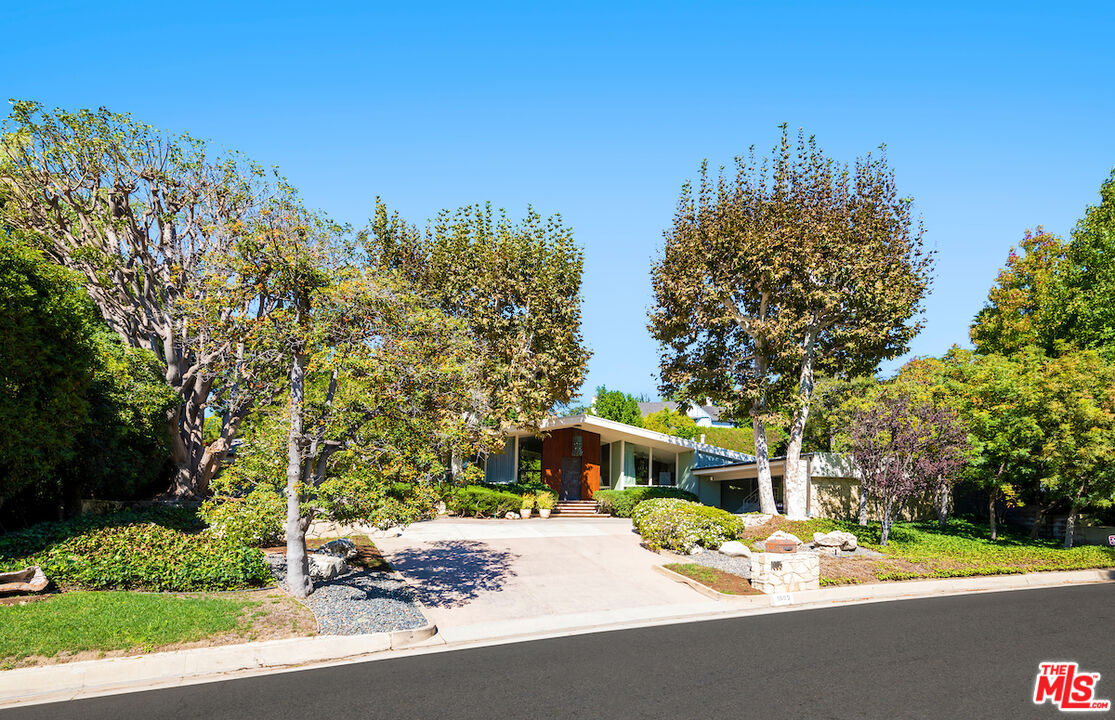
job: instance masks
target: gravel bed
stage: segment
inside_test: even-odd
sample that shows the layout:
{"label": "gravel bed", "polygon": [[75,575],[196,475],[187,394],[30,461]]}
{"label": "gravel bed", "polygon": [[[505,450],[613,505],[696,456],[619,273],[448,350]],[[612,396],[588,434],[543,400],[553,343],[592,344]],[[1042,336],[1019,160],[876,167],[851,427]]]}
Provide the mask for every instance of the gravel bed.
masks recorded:
{"label": "gravel bed", "polygon": [[[421,627],[428,622],[419,609],[413,591],[402,582],[380,572],[359,570],[329,581],[315,583],[315,590],[304,602],[315,615],[321,635],[348,635],[396,631]],[[280,587],[285,587],[286,561],[283,555],[268,555],[267,560]]]}
{"label": "gravel bed", "polygon": [[693,555],[677,555],[679,563],[693,563],[718,569],[746,579],[750,578],[750,557],[734,557],[725,555],[717,551],[705,550]]}

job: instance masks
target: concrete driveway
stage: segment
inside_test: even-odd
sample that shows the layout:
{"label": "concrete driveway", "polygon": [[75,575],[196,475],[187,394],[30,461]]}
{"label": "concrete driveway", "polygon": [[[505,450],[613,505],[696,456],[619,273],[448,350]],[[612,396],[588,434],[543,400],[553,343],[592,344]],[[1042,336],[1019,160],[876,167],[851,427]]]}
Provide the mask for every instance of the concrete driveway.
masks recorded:
{"label": "concrete driveway", "polygon": [[681,616],[716,609],[718,603],[653,571],[653,567],[670,561],[641,547],[628,518],[572,519],[487,520],[442,518],[409,526],[399,537],[375,539],[376,545],[419,594],[429,616],[447,641],[509,634],[509,629],[521,624],[523,633],[544,630],[548,623],[563,626],[648,617]]}

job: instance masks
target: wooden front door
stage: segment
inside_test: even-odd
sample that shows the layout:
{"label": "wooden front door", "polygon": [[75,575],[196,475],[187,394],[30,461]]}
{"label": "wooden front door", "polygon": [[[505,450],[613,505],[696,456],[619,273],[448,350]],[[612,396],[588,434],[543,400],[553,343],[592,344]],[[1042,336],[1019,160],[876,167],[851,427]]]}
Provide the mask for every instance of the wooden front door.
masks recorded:
{"label": "wooden front door", "polygon": [[559,499],[564,500],[577,500],[581,499],[581,477],[582,471],[581,458],[575,457],[563,457],[561,463],[561,490]]}

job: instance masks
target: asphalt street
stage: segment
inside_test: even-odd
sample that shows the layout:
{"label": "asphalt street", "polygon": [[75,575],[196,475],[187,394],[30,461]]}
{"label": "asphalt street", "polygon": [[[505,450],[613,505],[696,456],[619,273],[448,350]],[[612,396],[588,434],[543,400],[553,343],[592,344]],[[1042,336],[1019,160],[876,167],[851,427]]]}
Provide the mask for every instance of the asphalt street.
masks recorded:
{"label": "asphalt street", "polygon": [[90,720],[131,718],[282,719],[609,718],[1047,718],[1062,715],[1053,705],[1035,706],[1031,701],[1040,661],[1075,660],[1083,671],[1102,673],[1095,696],[1115,701],[1115,583],[877,603],[600,633],[406,657],[1,711],[0,719]]}

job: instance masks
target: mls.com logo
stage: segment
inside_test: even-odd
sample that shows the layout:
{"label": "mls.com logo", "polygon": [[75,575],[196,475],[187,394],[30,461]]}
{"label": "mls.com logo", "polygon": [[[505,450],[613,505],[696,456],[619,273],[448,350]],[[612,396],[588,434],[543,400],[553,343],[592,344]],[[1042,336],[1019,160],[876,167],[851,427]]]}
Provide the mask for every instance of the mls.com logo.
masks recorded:
{"label": "mls.com logo", "polygon": [[1043,704],[1048,701],[1052,701],[1053,705],[1063,711],[1106,711],[1111,708],[1110,700],[1100,700],[1095,698],[1096,685],[1100,679],[1100,674],[1079,671],[1077,662],[1047,662],[1040,664],[1036,681],[1033,700],[1035,704]]}

